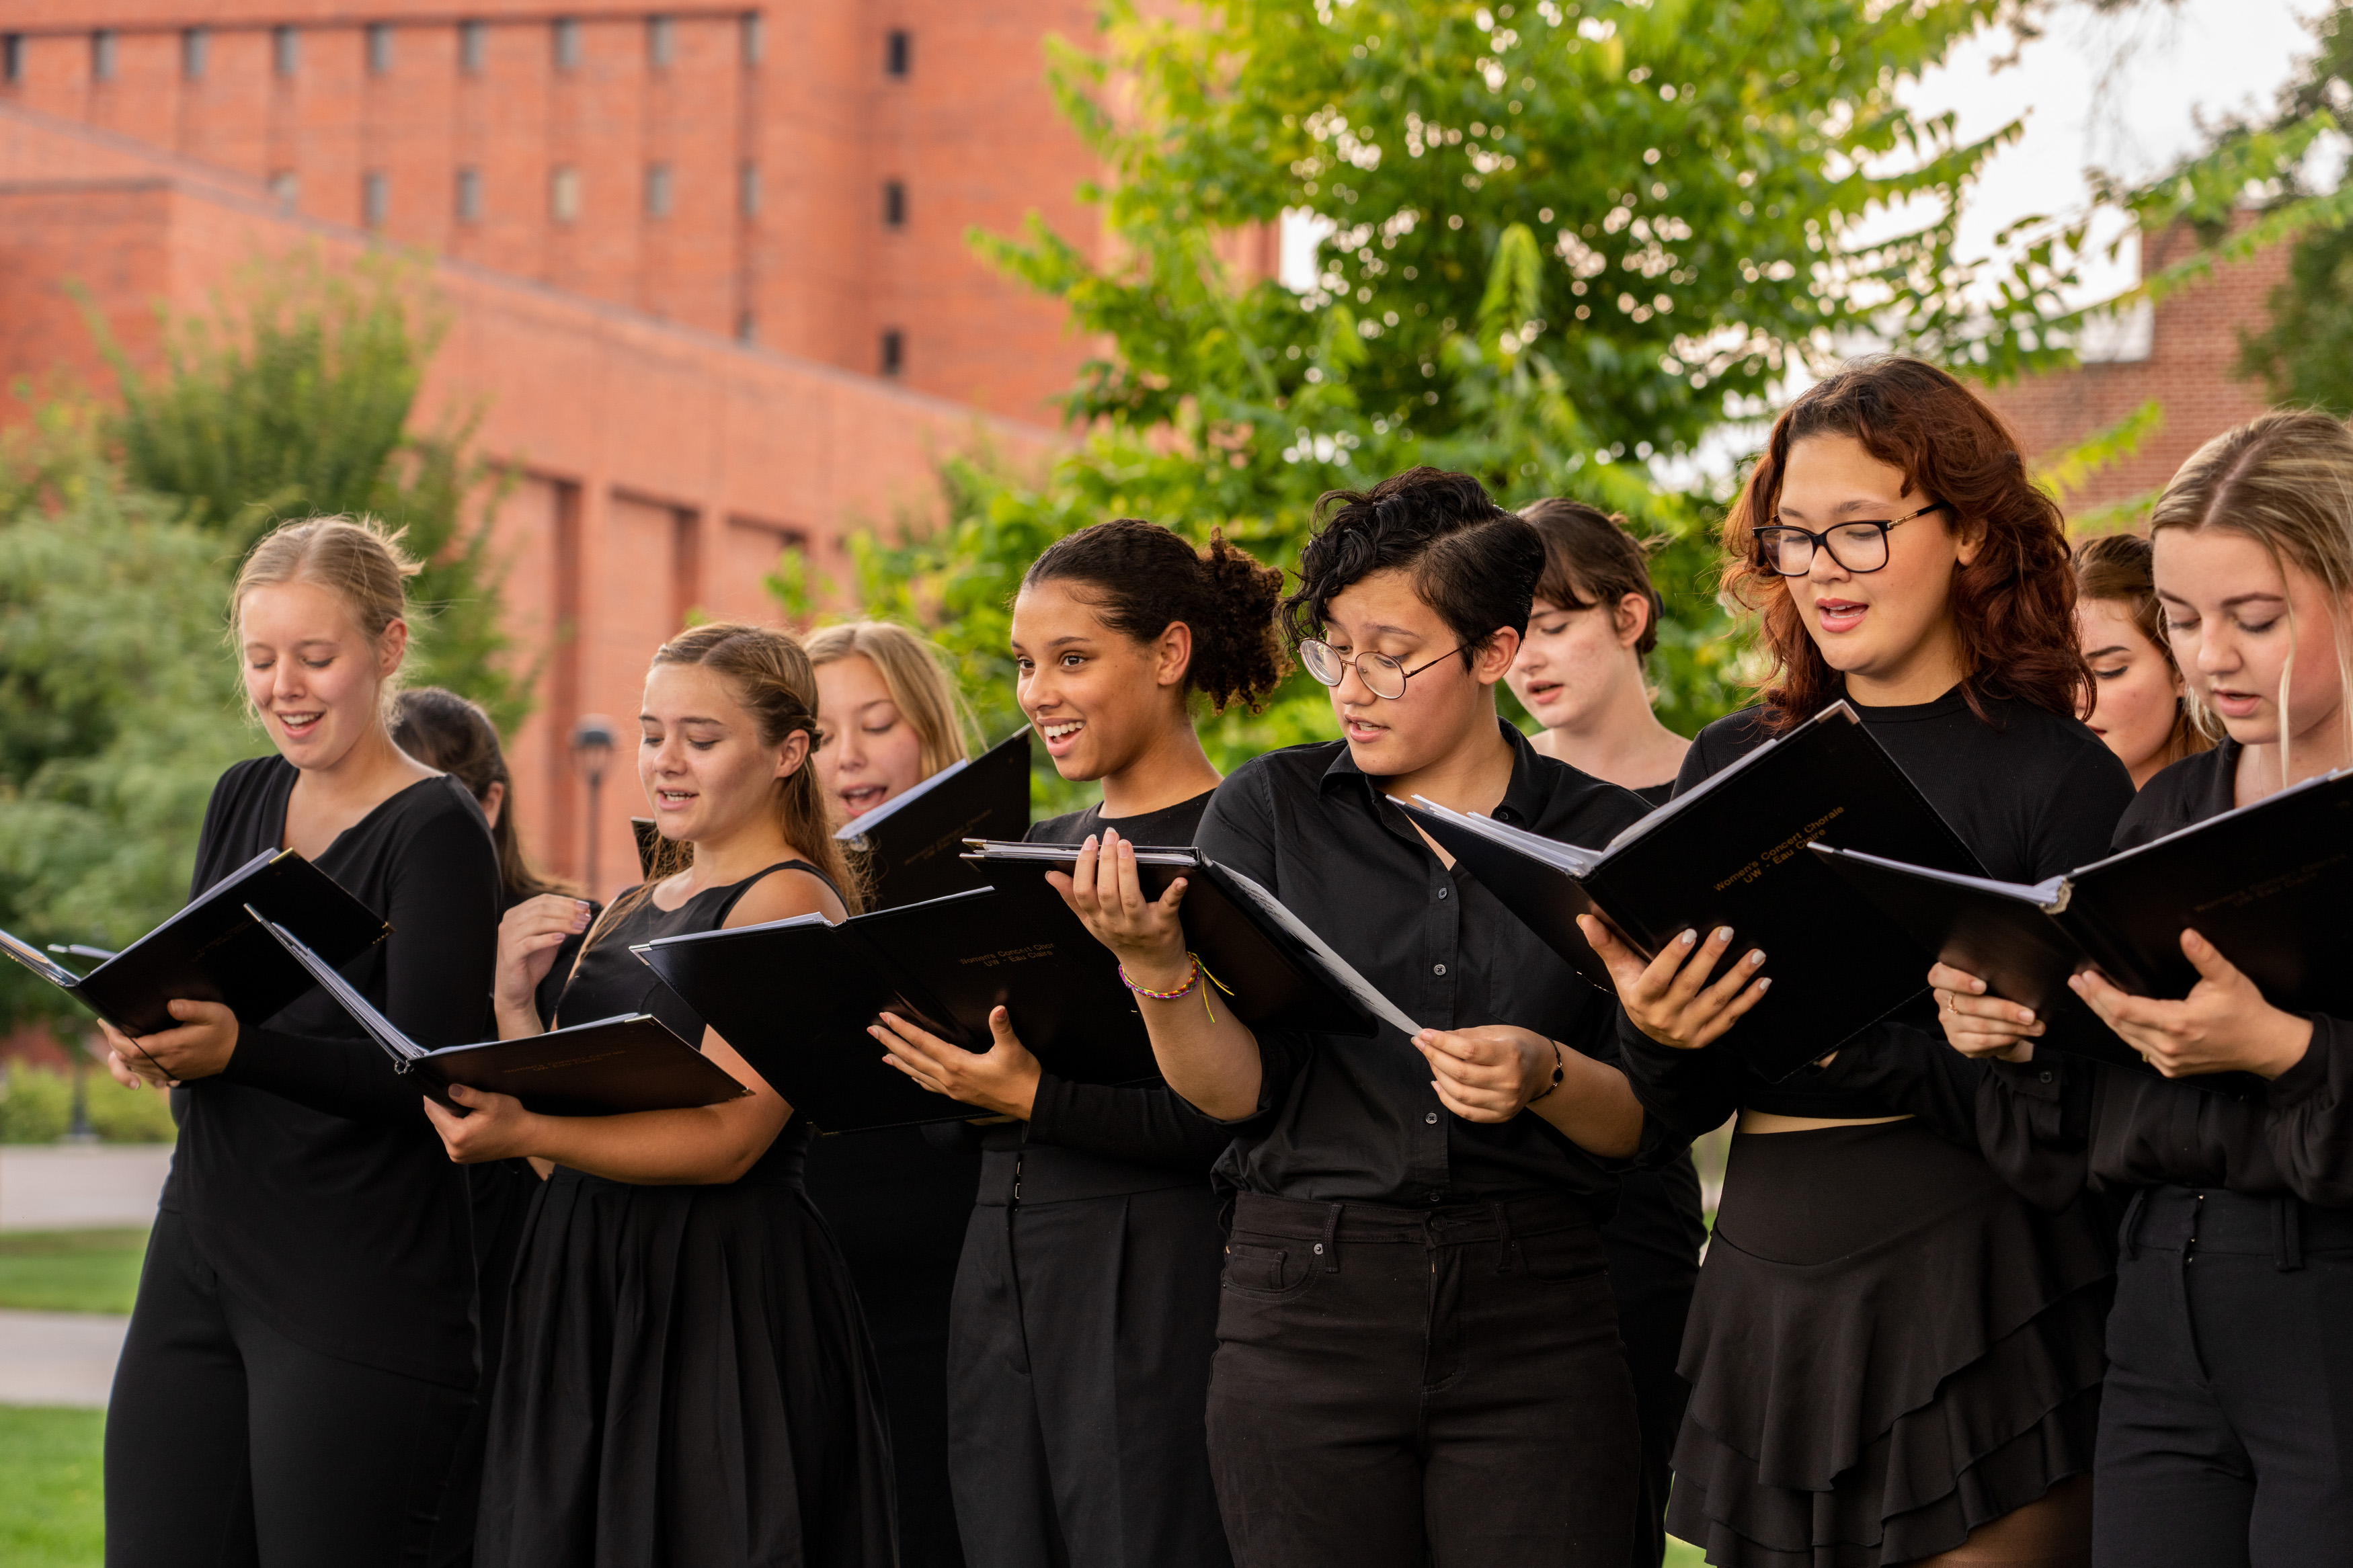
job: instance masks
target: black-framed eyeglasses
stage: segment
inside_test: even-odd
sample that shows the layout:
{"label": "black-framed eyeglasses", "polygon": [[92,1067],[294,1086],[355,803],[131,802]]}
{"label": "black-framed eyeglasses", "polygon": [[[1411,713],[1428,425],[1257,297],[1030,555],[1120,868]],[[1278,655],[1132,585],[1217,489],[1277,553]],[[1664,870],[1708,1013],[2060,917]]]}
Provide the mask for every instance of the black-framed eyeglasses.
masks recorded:
{"label": "black-framed eyeglasses", "polygon": [[1321,639],[1304,639],[1297,647],[1302,664],[1312,677],[1327,687],[1338,687],[1352,665],[1366,688],[1377,698],[1393,700],[1402,697],[1409,679],[1461,652],[1465,644],[1409,670],[1393,656],[1369,651],[1351,657],[1343,656]]}
{"label": "black-framed eyeglasses", "polygon": [[1891,558],[1887,531],[1903,523],[1940,510],[1949,510],[1948,503],[1934,501],[1903,516],[1888,520],[1848,521],[1818,533],[1778,522],[1753,530],[1757,563],[1765,570],[1790,578],[1809,574],[1818,547],[1827,551],[1835,563],[1851,573],[1864,574],[1882,570]]}

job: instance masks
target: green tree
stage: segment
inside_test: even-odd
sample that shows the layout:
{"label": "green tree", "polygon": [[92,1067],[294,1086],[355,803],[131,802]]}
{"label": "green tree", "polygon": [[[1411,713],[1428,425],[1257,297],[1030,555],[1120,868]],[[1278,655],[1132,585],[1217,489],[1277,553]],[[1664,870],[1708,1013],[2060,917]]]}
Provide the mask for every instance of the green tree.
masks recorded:
{"label": "green tree", "polygon": [[[1002,598],[1033,551],[1068,529],[1110,515],[1143,515],[1202,536],[1214,526],[1280,563],[1295,561],[1316,495],[1422,462],[1474,472],[1507,504],[1563,492],[1621,511],[1664,543],[1657,572],[1671,611],[1654,667],[1667,721],[1689,731],[1740,700],[1709,541],[1723,494],[1655,477],[1763,412],[1782,379],[1869,337],[1997,376],[2056,357],[2041,328],[2060,310],[2067,252],[2052,242],[2030,247],[2000,276],[1972,274],[1951,250],[1960,196],[1983,159],[2016,130],[1964,143],[1948,118],[1913,114],[1901,91],[1961,39],[2013,14],[2000,0],[1891,6],[1866,0],[1556,0],[1489,5],[1442,0],[1207,0],[1178,22],[1109,0],[1099,52],[1054,46],[1050,75],[1067,111],[1109,171],[1097,201],[1110,239],[1100,265],[1034,220],[1019,238],[975,235],[982,254],[1068,307],[1074,328],[1110,342],[1065,401],[1084,446],[1045,477],[1011,476],[984,460],[948,467],[949,524],[868,552],[860,584],[870,604],[919,617],[959,654],[985,706],[1002,703]],[[1307,212],[1329,227],[1311,289],[1241,280],[1218,259],[1221,236]],[[1298,685],[1268,715],[1229,718],[1208,736],[1221,763],[1272,740],[1327,733],[1320,694]]]}
{"label": "green tree", "polygon": [[427,564],[412,586],[418,607],[411,679],[448,686],[482,702],[508,731],[529,712],[529,671],[516,668],[501,620],[497,571],[487,530],[467,521],[486,517],[497,487],[492,474],[468,452],[474,422],[459,417],[423,431],[410,428],[422,376],[443,331],[444,319],[411,265],[373,255],[339,272],[311,252],[251,268],[209,313],[168,323],[163,367],[145,374],[111,344],[122,402],[107,428],[131,485],[183,500],[192,520],[240,552],[280,519],[364,512],[406,530],[406,546]]}
{"label": "green tree", "polygon": [[[2262,381],[2274,402],[2326,408],[2340,416],[2353,415],[2353,231],[2345,226],[2337,205],[2306,189],[2300,163],[2288,168],[2279,186],[2291,204],[2315,210],[2314,220],[2290,253],[2288,277],[2270,296],[2270,325],[2260,332],[2243,334],[2240,374]],[[2353,10],[2339,5],[2315,23],[2319,49],[2283,96],[2279,119],[2289,126],[2325,121],[2334,126],[2337,113],[2353,105]]]}

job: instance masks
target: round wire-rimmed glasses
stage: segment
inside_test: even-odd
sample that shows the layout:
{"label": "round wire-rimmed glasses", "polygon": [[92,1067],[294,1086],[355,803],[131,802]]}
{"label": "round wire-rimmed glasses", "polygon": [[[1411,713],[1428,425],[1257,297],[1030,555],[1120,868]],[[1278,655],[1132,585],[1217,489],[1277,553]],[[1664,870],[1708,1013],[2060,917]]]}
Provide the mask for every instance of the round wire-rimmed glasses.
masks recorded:
{"label": "round wire-rimmed glasses", "polygon": [[1783,577],[1803,576],[1810,571],[1817,547],[1826,550],[1834,563],[1848,572],[1865,574],[1883,569],[1891,557],[1887,531],[1903,523],[1940,510],[1948,510],[1948,503],[1935,501],[1896,519],[1846,521],[1819,533],[1777,521],[1752,531],[1759,566]]}
{"label": "round wire-rimmed glasses", "polygon": [[1301,662],[1312,677],[1327,687],[1338,687],[1352,665],[1366,688],[1377,698],[1393,700],[1401,698],[1409,679],[1463,651],[1461,646],[1409,670],[1394,657],[1371,651],[1345,657],[1321,639],[1304,639],[1297,646]]}

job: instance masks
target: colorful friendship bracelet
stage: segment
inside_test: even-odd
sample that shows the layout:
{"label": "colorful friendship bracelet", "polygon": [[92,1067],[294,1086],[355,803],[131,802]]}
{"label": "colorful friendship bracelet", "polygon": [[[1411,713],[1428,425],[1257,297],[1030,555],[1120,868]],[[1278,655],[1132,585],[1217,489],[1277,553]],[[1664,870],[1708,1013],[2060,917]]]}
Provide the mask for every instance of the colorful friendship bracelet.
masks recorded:
{"label": "colorful friendship bracelet", "polygon": [[[1231,991],[1202,964],[1196,953],[1188,951],[1187,955],[1191,964],[1191,971],[1184,984],[1173,990],[1155,991],[1138,985],[1127,973],[1123,963],[1117,966],[1120,980],[1134,994],[1155,1000],[1178,1000],[1191,993],[1205,976],[1219,989],[1231,995]],[[1204,997],[1205,1011],[1214,1023],[1215,1014],[1206,992]]]}

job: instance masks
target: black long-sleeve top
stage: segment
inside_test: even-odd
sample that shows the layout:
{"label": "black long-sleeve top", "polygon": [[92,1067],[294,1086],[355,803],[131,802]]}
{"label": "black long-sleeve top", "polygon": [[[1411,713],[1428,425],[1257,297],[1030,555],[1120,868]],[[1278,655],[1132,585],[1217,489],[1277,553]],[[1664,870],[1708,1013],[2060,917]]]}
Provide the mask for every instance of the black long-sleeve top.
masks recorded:
{"label": "black long-sleeve top", "polygon": [[[161,1205],[183,1217],[227,1289],[280,1331],[313,1350],[355,1363],[463,1387],[474,1382],[473,1274],[466,1174],[449,1161],[421,1109],[421,1093],[323,993],[315,990],[269,1019],[244,1019],[227,1070],[176,1091],[182,1131]],[[414,1039],[429,1048],[480,1039],[493,970],[501,888],[496,851],[479,805],[457,781],[443,774],[403,789],[337,837],[315,864],[393,927],[392,934],[343,969],[354,986]],[[259,853],[280,847],[297,769],[275,754],[232,766],[215,787],[199,842],[191,897],[197,896]]]}
{"label": "black long-sleeve top", "polygon": [[[1463,868],[1440,862],[1397,805],[1356,765],[1344,741],[1266,752],[1238,770],[1217,791],[1195,843],[1211,858],[1258,881],[1424,1027],[1451,1028],[1504,1023],[1532,1029],[1605,1063],[1618,1060],[1613,1001],[1577,975]],[[1256,1031],[1262,1071],[1260,1107],[1269,1124],[1239,1136],[1218,1168],[1220,1180],[1244,1191],[1300,1199],[1411,1205],[1477,1202],[1551,1190],[1609,1202],[1617,1181],[1606,1166],[1532,1111],[1501,1123],[1469,1122],[1444,1110],[1420,1053],[1392,1026],[1369,1040],[1271,1028]],[[1536,753],[1516,729],[1502,726],[1515,752],[1511,781],[1493,817],[1567,842],[1600,846],[1647,811],[1640,797]]]}
{"label": "black long-sleeve top", "polygon": [[[1993,1062],[1981,1069],[1936,1040],[1914,1040],[1832,1065],[1847,1081],[1863,1083],[1952,1132],[1976,1135],[1997,1171],[2037,1201],[2056,1208],[2085,1186],[2109,1192],[2156,1184],[2214,1187],[2256,1195],[2291,1192],[2317,1206],[2353,1207],[2353,1023],[2313,1014],[2314,1036],[2304,1058],[2252,1100],[2210,1092],[2194,1078],[2173,1080],[2043,1048],[2028,1063]],[[2130,849],[2234,807],[2240,747],[2228,743],[2167,767],[2146,785],[2116,828],[2114,849]]]}
{"label": "black long-sleeve top", "polygon": [[[997,1127],[983,1133],[986,1148],[1050,1145],[1204,1177],[1232,1139],[1233,1128],[1201,1115],[1165,1086],[1108,1086],[1080,1083],[1041,1070],[1030,1119],[1018,1130]],[[1108,827],[1139,847],[1178,847],[1191,844],[1212,795],[1206,793],[1162,810],[1124,817],[1104,818],[1100,805],[1033,824],[1024,837],[1029,842],[1077,844]]]}
{"label": "black long-sleeve top", "polygon": [[[2128,771],[2082,722],[2015,700],[1983,699],[1988,719],[1977,718],[1958,687],[1931,703],[1888,707],[1851,704],[1864,725],[1996,879],[2031,883],[2101,858],[2118,818],[2134,798]],[[1812,1066],[1777,1084],[1750,1070],[1736,1053],[1737,1025],[1711,1047],[1683,1051],[1651,1041],[1620,1013],[1618,1031],[1628,1073],[1647,1110],[1687,1138],[1712,1130],[1739,1109],[1824,1119],[1866,1119],[1910,1110],[1911,1090],[1897,1090],[1875,1073],[1856,1071],[1850,1057],[1885,1052],[1926,1060],[1923,1046],[1943,1047],[1933,1000],[1925,994],[1846,1043],[1829,1069]],[[1677,787],[1687,791],[1770,739],[1758,709],[1718,720],[1702,731],[1687,752]],[[1806,941],[1807,931],[1736,931],[1736,949],[1758,944],[1770,955],[1777,944]],[[1936,1064],[1940,1078],[1967,1077],[1982,1069],[1947,1050],[1958,1067]],[[1937,1116],[1930,1124],[1957,1142],[1974,1142],[1975,1135]],[[1922,957],[1919,978],[1924,988],[1930,958]]]}

